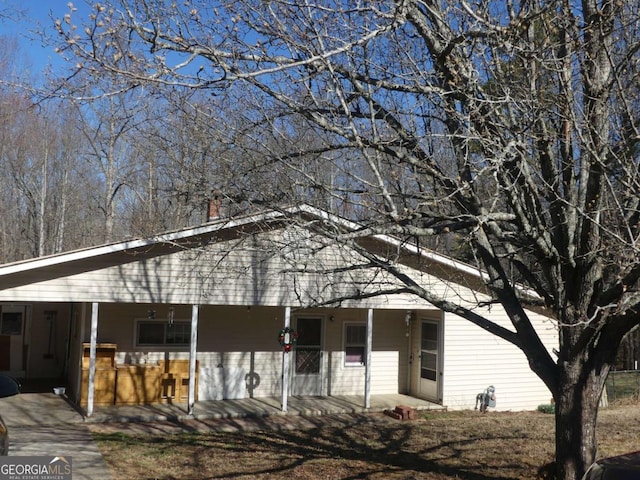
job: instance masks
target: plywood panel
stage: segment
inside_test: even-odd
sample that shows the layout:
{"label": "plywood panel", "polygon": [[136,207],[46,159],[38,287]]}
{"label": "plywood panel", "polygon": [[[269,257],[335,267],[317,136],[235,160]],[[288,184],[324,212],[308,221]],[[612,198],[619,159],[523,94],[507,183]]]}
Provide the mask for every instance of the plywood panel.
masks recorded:
{"label": "plywood panel", "polygon": [[[95,387],[94,396],[94,405],[113,405],[114,403],[116,373],[115,369],[96,370],[94,383]],[[87,406],[88,402],[88,393],[89,373],[89,369],[82,369],[82,381],[80,403],[83,406]]]}
{"label": "plywood panel", "polygon": [[[117,345],[110,343],[98,343],[96,346],[96,370],[105,369],[111,369],[115,367],[115,356],[117,349]],[[83,351],[82,368],[88,369],[90,365],[90,343],[83,343]]]}
{"label": "plywood panel", "polygon": [[115,404],[144,404],[159,403],[161,394],[161,370],[159,366],[147,365],[122,365],[117,367],[116,393],[115,400]]}
{"label": "plywood panel", "polygon": [[[184,403],[188,401],[189,379],[189,360],[171,360],[167,361],[159,361],[161,374],[160,385],[160,401],[168,403]],[[196,386],[195,397],[196,402],[198,397],[198,377],[199,363],[197,360],[196,365],[196,373],[195,384]]]}

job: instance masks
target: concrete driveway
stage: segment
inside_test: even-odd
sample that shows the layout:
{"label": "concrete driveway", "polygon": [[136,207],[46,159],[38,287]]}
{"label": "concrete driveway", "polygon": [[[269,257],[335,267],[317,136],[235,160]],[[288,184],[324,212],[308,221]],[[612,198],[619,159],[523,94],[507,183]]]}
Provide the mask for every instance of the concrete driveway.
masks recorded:
{"label": "concrete driveway", "polygon": [[112,479],[111,474],[80,413],[63,397],[48,393],[25,393],[10,397],[0,399],[0,414],[8,426],[10,443],[9,456],[63,456],[72,458],[72,475],[74,480]]}

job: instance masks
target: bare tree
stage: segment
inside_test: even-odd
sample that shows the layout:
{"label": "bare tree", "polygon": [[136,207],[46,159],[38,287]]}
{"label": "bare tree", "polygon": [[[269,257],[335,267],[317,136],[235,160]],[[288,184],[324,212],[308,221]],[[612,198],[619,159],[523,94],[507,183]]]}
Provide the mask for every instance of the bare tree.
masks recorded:
{"label": "bare tree", "polygon": [[81,237],[75,227],[81,224],[88,226],[86,222],[77,222],[77,217],[85,203],[78,200],[83,194],[83,186],[88,186],[79,176],[75,132],[76,126],[60,105],[56,109],[34,105],[30,100],[15,93],[7,93],[0,97],[0,107],[4,113],[0,126],[0,164],[5,174],[2,179],[0,206],[3,212],[3,237],[2,258],[6,261],[45,255],[94,243],[96,239],[85,239],[86,243],[79,241]]}
{"label": "bare tree", "polygon": [[[455,232],[487,274],[486,286],[510,316],[513,329],[503,329],[459,305],[448,303],[426,287],[407,281],[405,288],[440,307],[469,319],[522,349],[534,371],[550,389],[556,403],[556,458],[559,479],[577,480],[595,457],[598,402],[622,337],[638,324],[640,300],[638,142],[639,5],[605,0],[530,2],[463,0],[446,2],[408,0],[360,2],[254,1],[114,1],[100,3],[82,26],[71,15],[58,23],[63,52],[73,57],[79,70],[114,75],[113,91],[152,85],[158,90],[197,89],[213,93],[240,85],[261,115],[255,124],[270,128],[282,145],[266,151],[293,182],[307,189],[319,188],[340,201],[344,212],[368,224],[365,233],[385,232],[416,240]],[[547,352],[528,319],[526,307],[542,307],[557,319],[560,340],[555,358]],[[302,169],[298,160],[315,154],[330,175],[316,175],[318,169]],[[297,143],[302,138],[290,134],[295,124],[323,142]],[[372,262],[405,280],[390,259],[371,257]]]}
{"label": "bare tree", "polygon": [[96,175],[100,177],[102,186],[99,196],[92,195],[96,204],[103,215],[103,241],[111,241],[121,236],[125,233],[115,230],[120,226],[117,221],[119,205],[125,190],[132,187],[138,165],[131,154],[136,142],[135,135],[139,126],[143,123],[146,113],[146,106],[141,105],[138,98],[131,94],[120,93],[107,97],[93,99],[89,102],[75,103],[78,119],[82,120],[78,132],[87,148],[86,156],[94,167]]}
{"label": "bare tree", "polygon": [[[81,152],[85,144],[79,132],[79,118],[73,104],[59,102],[54,98],[41,99],[33,94],[41,88],[43,80],[33,76],[29,55],[22,52],[16,38],[0,36],[1,53],[0,60],[0,161],[4,174],[0,180],[0,209],[2,213],[2,239],[0,243],[0,257],[6,262],[92,245],[103,240],[104,236],[96,237],[96,232],[101,232],[92,204],[88,199],[98,188],[97,175],[87,167],[86,159]],[[17,18],[22,14],[5,10]]]}
{"label": "bare tree", "polygon": [[[327,192],[325,185],[330,183],[323,166],[328,161],[321,156],[332,154],[318,140],[318,135],[310,136],[308,123],[288,124],[283,133],[275,127],[270,115],[260,111],[264,106],[256,105],[241,92],[229,88],[212,98],[196,90],[166,92],[166,102],[157,102],[152,117],[156,120],[147,122],[137,133],[136,161],[145,163],[144,174],[136,181],[138,190],[128,203],[136,224],[136,231],[146,230],[148,234],[163,229],[190,225],[206,220],[208,201],[214,196],[220,197],[225,215],[245,213],[249,210],[290,201],[295,198],[308,200],[322,195],[308,187],[308,181],[293,181],[292,166],[316,181],[322,174],[326,177],[316,186]],[[288,147],[294,143],[306,146],[292,153]],[[285,156],[291,158],[289,167],[280,160]],[[316,145],[316,151],[311,154],[311,145]],[[331,203],[325,199],[323,207]]]}

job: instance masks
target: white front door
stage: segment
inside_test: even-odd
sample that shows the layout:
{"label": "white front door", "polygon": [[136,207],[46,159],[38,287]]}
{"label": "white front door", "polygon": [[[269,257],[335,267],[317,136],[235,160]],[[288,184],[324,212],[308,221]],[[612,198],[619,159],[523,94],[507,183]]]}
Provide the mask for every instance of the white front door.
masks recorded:
{"label": "white front door", "polygon": [[323,337],[323,321],[321,317],[298,317],[295,321],[295,331],[298,336],[294,351],[294,369],[292,377],[292,395],[315,396],[322,396],[323,372],[322,343]]}
{"label": "white front door", "polygon": [[420,327],[419,380],[418,389],[420,397],[438,402],[440,399],[439,391],[440,373],[440,356],[439,352],[440,338],[440,324],[438,321],[426,320],[422,320]]}

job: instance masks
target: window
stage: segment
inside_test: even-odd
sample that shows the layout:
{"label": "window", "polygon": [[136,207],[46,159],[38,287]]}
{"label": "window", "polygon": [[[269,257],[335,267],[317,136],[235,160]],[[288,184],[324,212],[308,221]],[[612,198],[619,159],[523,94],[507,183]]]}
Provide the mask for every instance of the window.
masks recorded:
{"label": "window", "polygon": [[420,361],[421,369],[421,378],[433,381],[437,381],[438,345],[438,324],[433,322],[423,321],[422,323],[421,346]]}
{"label": "window", "polygon": [[171,323],[167,321],[157,320],[139,320],[136,325],[136,346],[188,346],[191,338],[191,326],[189,322],[185,322],[175,321]]}
{"label": "window", "polygon": [[344,338],[345,340],[345,366],[363,366],[366,362],[366,324],[345,324]]}
{"label": "window", "polygon": [[0,323],[0,335],[22,335],[22,312],[2,312],[2,315]]}

